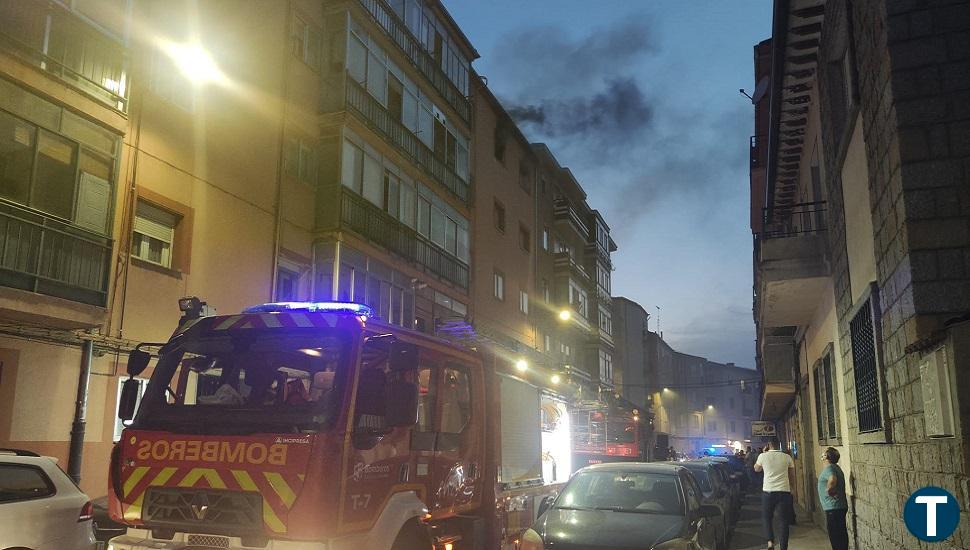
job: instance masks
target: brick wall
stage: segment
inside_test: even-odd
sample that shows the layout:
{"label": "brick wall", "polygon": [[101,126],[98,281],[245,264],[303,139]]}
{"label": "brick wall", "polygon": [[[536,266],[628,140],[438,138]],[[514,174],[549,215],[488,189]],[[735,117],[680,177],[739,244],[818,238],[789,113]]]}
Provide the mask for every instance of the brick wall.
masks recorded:
{"label": "brick wall", "polygon": [[[904,353],[906,346],[930,334],[946,319],[970,310],[970,106],[970,3],[959,0],[838,0],[828,2],[819,60],[825,159],[832,228],[830,232],[836,299],[846,381],[843,398],[850,429],[847,439],[852,459],[853,517],[850,527],[857,548],[920,548],[916,540],[908,534],[901,518],[903,502],[914,489],[931,484],[947,489],[966,505],[970,500],[965,447],[959,439],[927,440],[924,430],[917,355]],[[827,62],[837,57],[847,44],[856,64],[857,100],[846,116],[850,122],[859,112],[865,133],[875,256],[880,297],[884,412],[888,443],[867,445],[859,435],[848,323],[853,307],[849,280],[841,186],[838,176],[846,147],[845,121],[833,120],[832,89],[836,79],[825,70]],[[966,513],[948,547],[970,548],[970,517]]]}

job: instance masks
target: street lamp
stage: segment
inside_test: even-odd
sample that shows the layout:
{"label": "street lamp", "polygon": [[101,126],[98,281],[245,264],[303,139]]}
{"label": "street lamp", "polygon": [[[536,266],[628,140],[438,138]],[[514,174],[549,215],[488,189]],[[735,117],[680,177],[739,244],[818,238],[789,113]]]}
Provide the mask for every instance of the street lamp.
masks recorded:
{"label": "street lamp", "polygon": [[162,44],[162,48],[175,65],[193,85],[203,85],[209,83],[221,83],[226,81],[226,76],[219,68],[210,54],[199,43],[183,43],[167,42]]}
{"label": "street lamp", "polygon": [[560,311],[558,315],[560,320],[565,321],[569,321],[571,318],[571,311],[567,309],[564,309]]}
{"label": "street lamp", "polygon": [[561,377],[557,374],[553,374],[550,379],[551,383],[555,385],[560,383],[561,379]]}
{"label": "street lamp", "polygon": [[525,372],[528,368],[528,363],[523,359],[519,359],[521,360],[516,361],[515,365],[516,369],[520,372]]}

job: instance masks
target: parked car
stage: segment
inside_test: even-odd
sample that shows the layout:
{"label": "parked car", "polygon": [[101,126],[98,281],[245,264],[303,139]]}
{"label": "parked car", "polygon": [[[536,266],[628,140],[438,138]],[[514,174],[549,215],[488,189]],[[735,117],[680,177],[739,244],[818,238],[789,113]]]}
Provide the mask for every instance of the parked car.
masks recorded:
{"label": "parked car", "polygon": [[730,536],[730,529],[735,520],[736,510],[733,505],[729,488],[725,485],[721,477],[716,471],[716,467],[712,463],[693,461],[681,463],[694,476],[703,493],[703,502],[718,507],[721,512],[721,523],[719,531],[718,544],[719,549],[726,549]]}
{"label": "parked car", "polygon": [[23,450],[0,449],[0,548],[28,548],[32,550],[91,550],[95,545],[92,524],[93,506],[89,499],[57,465],[54,459]]}
{"label": "parked car", "polygon": [[100,542],[106,542],[114,537],[126,534],[127,530],[127,526],[116,522],[110,518],[108,511],[108,496],[103,496],[93,500],[93,529],[96,540]]}
{"label": "parked car", "polygon": [[728,488],[732,504],[732,508],[736,511],[740,509],[742,502],[742,496],[740,478],[738,474],[726,463],[708,458],[698,459],[698,461],[712,464],[720,476],[723,482]]}
{"label": "parked car", "polygon": [[539,519],[523,536],[521,550],[548,548],[687,550],[716,550],[721,510],[715,506],[703,503],[702,490],[686,468],[674,463],[606,463],[586,467],[575,473],[556,499],[542,501]]}

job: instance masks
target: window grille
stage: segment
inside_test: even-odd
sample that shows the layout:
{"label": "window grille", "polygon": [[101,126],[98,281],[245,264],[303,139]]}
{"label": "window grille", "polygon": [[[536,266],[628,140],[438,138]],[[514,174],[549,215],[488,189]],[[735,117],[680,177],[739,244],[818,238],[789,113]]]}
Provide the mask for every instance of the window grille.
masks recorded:
{"label": "window grille", "polygon": [[850,326],[858,416],[859,421],[858,428],[860,433],[879,431],[882,427],[880,393],[878,375],[878,364],[873,311],[873,296],[870,296],[856,314],[850,322]]}

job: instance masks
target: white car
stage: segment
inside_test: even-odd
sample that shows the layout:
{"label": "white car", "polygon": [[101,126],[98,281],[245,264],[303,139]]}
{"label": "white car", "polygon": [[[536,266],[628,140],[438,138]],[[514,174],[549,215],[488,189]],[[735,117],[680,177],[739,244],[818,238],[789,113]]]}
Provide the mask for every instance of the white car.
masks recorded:
{"label": "white car", "polygon": [[43,457],[27,451],[0,449],[0,549],[13,548],[35,550],[92,550],[96,545],[92,525],[93,506],[89,499],[57,465],[53,458]]}

